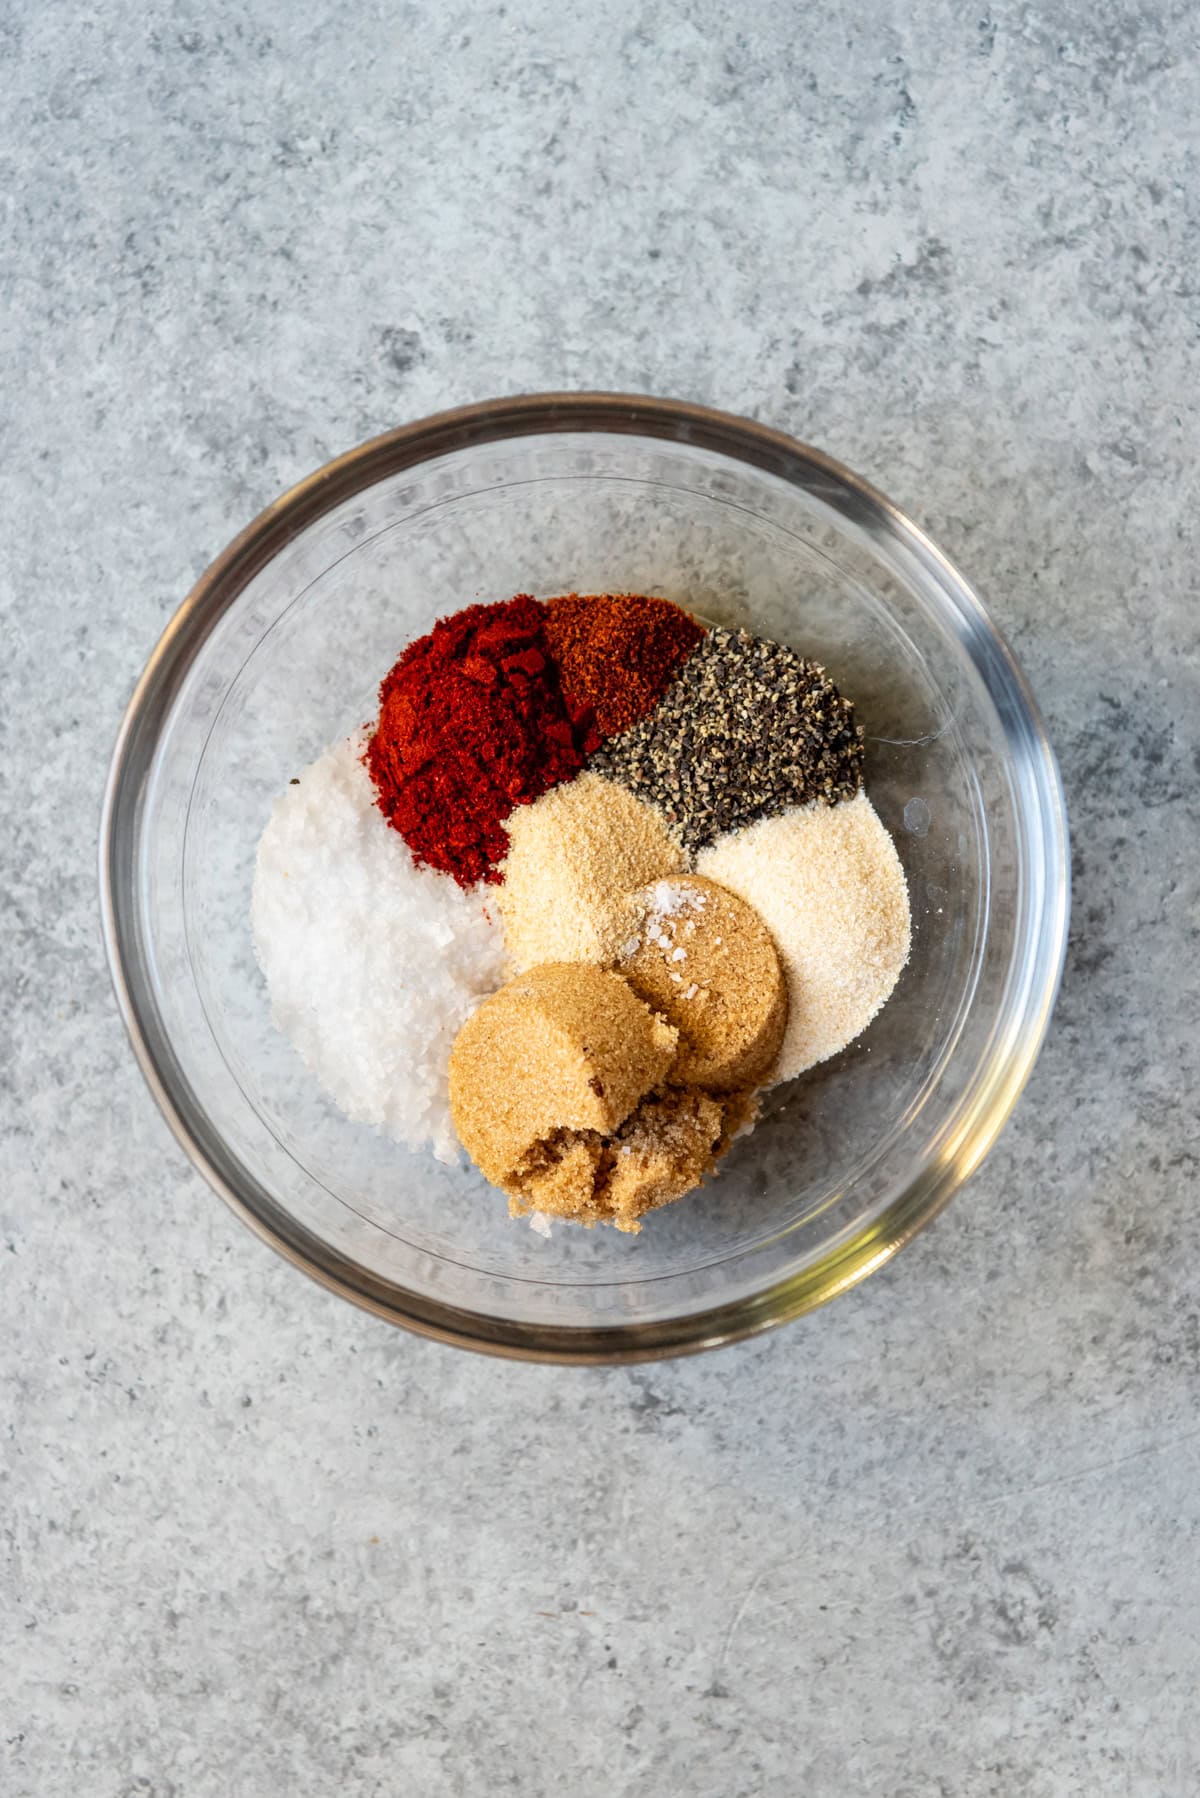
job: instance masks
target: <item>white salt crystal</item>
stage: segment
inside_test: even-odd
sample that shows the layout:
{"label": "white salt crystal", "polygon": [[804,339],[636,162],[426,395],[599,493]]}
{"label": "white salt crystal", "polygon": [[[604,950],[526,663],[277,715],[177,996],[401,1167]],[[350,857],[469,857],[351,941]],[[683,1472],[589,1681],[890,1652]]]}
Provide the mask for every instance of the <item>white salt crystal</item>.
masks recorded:
{"label": "white salt crystal", "polygon": [[707,894],[683,880],[677,881],[665,878],[655,882],[648,895],[649,935],[655,940],[653,932],[660,930],[665,922],[669,931],[674,934],[677,919],[686,911],[702,911],[707,904]]}
{"label": "white salt crystal", "polygon": [[480,892],[463,892],[448,875],[416,866],[406,845],[375,806],[375,790],[361,759],[366,740],[361,732],[326,751],[276,802],[258,847],[252,905],[256,951],[268,985],[274,1021],[347,1117],[373,1125],[412,1149],[431,1147],[438,1160],[454,1163],[459,1152],[449,1113],[447,1079],[449,1052],[457,1031],[482,998],[503,984],[505,963],[502,933]]}
{"label": "white salt crystal", "polygon": [[674,962],[679,962],[686,959],[686,949],[679,947],[674,949],[670,959]]}

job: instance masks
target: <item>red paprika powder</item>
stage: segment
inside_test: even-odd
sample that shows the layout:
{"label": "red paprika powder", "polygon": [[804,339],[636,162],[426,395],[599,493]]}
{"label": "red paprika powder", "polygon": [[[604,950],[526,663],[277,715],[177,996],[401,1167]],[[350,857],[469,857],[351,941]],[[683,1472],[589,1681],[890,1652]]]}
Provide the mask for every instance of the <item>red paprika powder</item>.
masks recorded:
{"label": "red paprika powder", "polygon": [[632,594],[581,596],[573,593],[547,602],[546,636],[560,667],[563,690],[569,706],[594,712],[597,729],[604,738],[625,731],[649,713],[662,696],[678,668],[706,633],[683,610],[667,600]]}
{"label": "red paprika powder", "polygon": [[380,809],[405,840],[417,861],[450,874],[464,887],[501,878],[496,868],[509,851],[503,821],[515,807],[535,800],[550,787],[573,776],[598,741],[585,708],[572,711],[565,700],[545,632],[545,607],[526,594],[504,603],[472,606],[438,622],[432,631],[409,645],[381,684],[379,721],[365,754]]}

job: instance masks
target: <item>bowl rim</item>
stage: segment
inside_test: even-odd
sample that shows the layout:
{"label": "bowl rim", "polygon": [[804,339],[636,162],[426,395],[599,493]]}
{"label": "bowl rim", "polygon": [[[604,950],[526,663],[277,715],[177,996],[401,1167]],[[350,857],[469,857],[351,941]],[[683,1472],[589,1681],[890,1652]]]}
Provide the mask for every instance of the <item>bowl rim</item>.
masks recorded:
{"label": "bowl rim", "polygon": [[[820,450],[752,420],[684,401],[601,391],[520,394],[441,411],[374,437],[306,476],[268,505],[210,564],[169,621],[138,680],[118,732],[103,800],[99,846],[100,906],[104,943],[115,995],[136,1060],[175,1138],[199,1172],[245,1224],[286,1259],[328,1289],[395,1325],[459,1347],[519,1360],[608,1364],[649,1360],[721,1346],[792,1320],[843,1293],[883,1265],[937,1215],[986,1155],[1017,1102],[1045,1037],[1063,971],[1070,906],[1068,829],[1061,777],[1038,707],[1011,650],[970,585],[923,531],[871,484]],[[840,489],[839,501],[855,522],[899,540],[950,596],[987,657],[984,682],[999,681],[1025,735],[1041,822],[1042,898],[1016,1016],[972,1083],[974,1105],[949,1154],[920,1171],[880,1214],[835,1244],[812,1265],[732,1302],[653,1323],[592,1326],[530,1324],[446,1305],[383,1280],[313,1236],[251,1179],[238,1191],[213,1162],[193,1125],[183,1083],[172,1080],[170,1045],[158,1043],[131,970],[134,905],[132,874],[141,791],[161,725],[199,647],[249,582],[286,541],[367,485],[453,451],[524,436],[601,431],[691,444],[807,487],[814,469]]]}

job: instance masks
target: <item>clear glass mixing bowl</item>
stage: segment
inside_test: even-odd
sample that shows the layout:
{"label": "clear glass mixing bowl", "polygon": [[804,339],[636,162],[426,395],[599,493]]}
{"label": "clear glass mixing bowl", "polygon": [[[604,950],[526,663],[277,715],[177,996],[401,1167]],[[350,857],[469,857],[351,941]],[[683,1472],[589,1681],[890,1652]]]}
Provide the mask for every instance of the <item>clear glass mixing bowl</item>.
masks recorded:
{"label": "clear glass mixing bowl", "polygon": [[[258,1233],[313,1277],[392,1321],[467,1347],[565,1361],[633,1359],[714,1346],[800,1314],[866,1276],[932,1217],[980,1161],[1012,1107],[1038,1053],[1060,976],[1068,913],[1067,833],[1059,777],[1036,708],[1012,656],[969,587],[929,540],[879,494],[821,453],[749,422],[679,403],[611,395],[545,395],[493,402],[428,419],[361,446],[283,495],[216,560],[167,628],[132,699],[114,755],[101,841],[102,909],[115,987],[140,1065],[183,1147],[217,1190]],[[556,1225],[549,1241],[507,1217],[505,1200],[468,1167],[446,1168],[343,1119],[272,1025],[248,925],[255,846],[275,795],[330,742],[373,715],[377,685],[405,642],[471,600],[626,589],[672,597],[707,618],[787,641],[823,662],[856,702],[868,737],[867,790],[897,842],[910,884],[915,926],[912,959],[882,1015],[847,1052],[768,1096],[763,1120],[701,1191],[649,1219],[640,1237]]]}

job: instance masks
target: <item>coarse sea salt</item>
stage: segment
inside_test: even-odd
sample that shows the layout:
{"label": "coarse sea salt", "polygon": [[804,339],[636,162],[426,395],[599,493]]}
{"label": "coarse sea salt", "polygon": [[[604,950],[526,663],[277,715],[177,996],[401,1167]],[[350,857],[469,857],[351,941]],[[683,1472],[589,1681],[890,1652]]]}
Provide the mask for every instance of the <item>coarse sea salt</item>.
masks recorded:
{"label": "coarse sea salt", "polygon": [[[638,951],[642,938],[670,954],[670,959],[678,962],[686,959],[687,950],[675,944],[676,921],[686,911],[701,912],[707,904],[707,895],[693,886],[689,886],[684,875],[679,881],[661,879],[653,883],[641,898],[636,927],[640,934],[631,937],[621,947],[618,960],[628,960]],[[684,926],[685,934],[695,933],[695,920],[691,917]]]}
{"label": "coarse sea salt", "polygon": [[373,784],[362,762],[366,738],[361,731],[327,750],[276,802],[258,846],[251,916],[257,953],[268,986],[274,1021],[344,1113],[353,1120],[370,1124],[412,1149],[431,1148],[438,1160],[454,1164],[460,1154],[449,1111],[447,1076],[450,1049],[458,1030],[483,997],[504,983],[504,934],[479,891],[465,892],[447,875],[417,866],[403,840],[377,809]]}
{"label": "coarse sea salt", "polygon": [[648,921],[651,927],[659,927],[663,918],[676,918],[686,910],[695,911],[703,910],[707,904],[707,894],[687,884],[686,879],[676,883],[668,879],[661,879],[654,883],[649,895]]}

